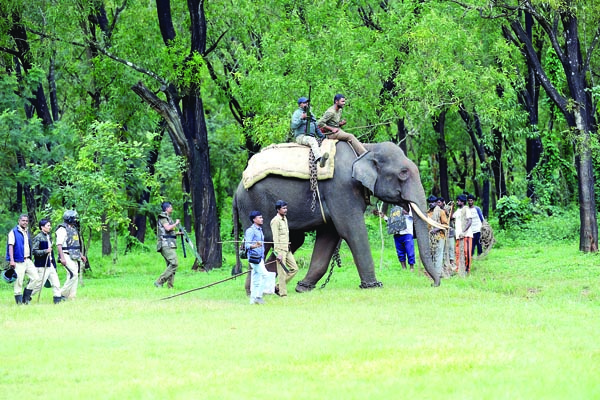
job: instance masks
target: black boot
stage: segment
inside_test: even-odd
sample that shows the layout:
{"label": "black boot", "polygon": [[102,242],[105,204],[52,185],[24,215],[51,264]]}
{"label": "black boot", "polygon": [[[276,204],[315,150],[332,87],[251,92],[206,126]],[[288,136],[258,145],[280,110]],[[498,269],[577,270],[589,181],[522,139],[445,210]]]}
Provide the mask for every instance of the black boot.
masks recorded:
{"label": "black boot", "polygon": [[31,302],[31,297],[32,291],[31,289],[24,289],[22,300],[23,304],[29,304],[30,300]]}
{"label": "black boot", "polygon": [[53,298],[54,304],[57,304],[64,300],[62,300],[62,296],[54,296]]}
{"label": "black boot", "polygon": [[23,299],[22,295],[15,295],[15,300],[17,305],[23,304]]}

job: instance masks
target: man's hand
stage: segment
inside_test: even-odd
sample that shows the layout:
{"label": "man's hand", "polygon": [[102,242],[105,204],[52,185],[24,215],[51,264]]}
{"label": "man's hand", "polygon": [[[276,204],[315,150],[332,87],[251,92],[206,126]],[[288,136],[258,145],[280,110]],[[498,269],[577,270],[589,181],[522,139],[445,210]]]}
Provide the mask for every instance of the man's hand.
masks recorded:
{"label": "man's hand", "polygon": [[87,262],[87,257],[83,255],[81,255],[81,258],[84,263]]}
{"label": "man's hand", "polygon": [[12,261],[9,261],[9,265],[11,269],[14,269],[16,265],[14,260],[10,260]]}
{"label": "man's hand", "polygon": [[345,124],[348,122],[344,119],[340,121],[339,124],[340,127],[345,125]]}
{"label": "man's hand", "polygon": [[305,113],[304,112],[301,116],[302,121],[303,120],[306,120],[307,118],[307,114]]}
{"label": "man's hand", "polygon": [[66,266],[67,262],[66,264],[66,259],[63,257],[62,256],[59,260],[59,261],[62,265]]}
{"label": "man's hand", "polygon": [[331,132],[335,134],[336,133],[340,130],[338,129],[340,128],[334,127],[330,129]]}

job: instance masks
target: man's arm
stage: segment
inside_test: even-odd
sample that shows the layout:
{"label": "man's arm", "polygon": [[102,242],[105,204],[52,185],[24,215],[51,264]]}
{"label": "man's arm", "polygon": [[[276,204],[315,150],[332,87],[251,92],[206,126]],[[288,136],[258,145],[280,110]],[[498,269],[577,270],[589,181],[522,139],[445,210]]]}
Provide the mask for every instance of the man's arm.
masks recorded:
{"label": "man's arm", "polygon": [[468,215],[467,214],[466,224],[464,230],[465,233],[471,226],[472,222],[472,218]]}
{"label": "man's arm", "polygon": [[14,246],[13,244],[9,244],[8,246],[9,262],[10,267],[13,268],[15,267],[14,254]]}
{"label": "man's arm", "polygon": [[41,257],[51,252],[51,250],[50,245],[49,247],[48,245],[46,249],[41,249],[41,238],[37,235],[33,238],[32,245],[32,252],[35,257]]}
{"label": "man's arm", "polygon": [[295,130],[296,129],[302,125],[303,121],[302,117],[301,119],[303,113],[302,112],[300,109],[298,109],[293,113],[291,121],[291,128]]}
{"label": "man's arm", "polygon": [[338,131],[338,128],[330,126],[328,124],[334,115],[335,114],[331,111],[327,110],[323,115],[318,121],[317,123],[319,127],[334,133]]}
{"label": "man's arm", "polygon": [[173,224],[168,223],[168,220],[165,221],[167,222],[162,223],[162,225],[168,233],[169,230],[170,231],[174,230],[177,225],[179,225],[180,221],[178,218]]}

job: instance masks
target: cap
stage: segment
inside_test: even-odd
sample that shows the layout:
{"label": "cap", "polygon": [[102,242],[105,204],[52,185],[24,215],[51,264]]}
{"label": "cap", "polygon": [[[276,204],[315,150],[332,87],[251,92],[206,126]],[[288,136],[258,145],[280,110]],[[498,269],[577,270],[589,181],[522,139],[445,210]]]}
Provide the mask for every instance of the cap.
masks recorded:
{"label": "cap", "polygon": [[467,197],[463,194],[462,194],[458,196],[457,197],[457,201],[467,202],[465,201],[467,201]]}
{"label": "cap", "polygon": [[436,196],[432,195],[430,195],[427,200],[430,203],[437,202],[438,198]]}
{"label": "cap", "polygon": [[298,104],[302,103],[306,103],[309,102],[309,99],[305,97],[300,97],[298,100]]}

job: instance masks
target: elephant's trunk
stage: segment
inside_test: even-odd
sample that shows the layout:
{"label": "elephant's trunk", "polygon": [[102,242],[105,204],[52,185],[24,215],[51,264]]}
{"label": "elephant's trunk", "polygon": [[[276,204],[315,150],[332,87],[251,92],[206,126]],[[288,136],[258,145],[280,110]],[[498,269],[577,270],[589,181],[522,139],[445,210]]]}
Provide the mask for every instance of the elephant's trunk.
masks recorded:
{"label": "elephant's trunk", "polygon": [[420,258],[427,272],[433,280],[433,286],[440,286],[441,271],[435,271],[430,244],[428,226],[426,218],[427,218],[420,207],[416,203],[411,203],[411,206],[415,212],[419,217],[414,219],[414,228],[418,245]]}

